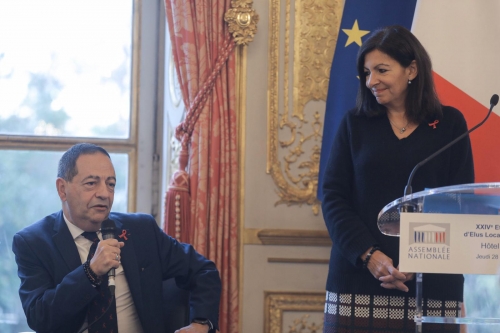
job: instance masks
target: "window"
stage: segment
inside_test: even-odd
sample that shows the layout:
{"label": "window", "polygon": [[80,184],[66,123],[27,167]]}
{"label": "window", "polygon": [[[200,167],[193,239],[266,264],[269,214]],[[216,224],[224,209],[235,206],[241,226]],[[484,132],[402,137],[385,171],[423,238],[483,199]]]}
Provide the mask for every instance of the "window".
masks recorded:
{"label": "window", "polygon": [[153,205],[151,191],[154,181],[152,157],[155,153],[157,82],[158,59],[164,54],[155,42],[164,26],[159,24],[159,17],[164,14],[161,0],[90,0],[83,2],[68,0],[18,0],[14,1],[0,1],[0,184],[2,188],[0,199],[0,333],[30,332],[18,295],[19,281],[17,268],[11,248],[13,235],[26,226],[62,208],[55,187],[58,160],[66,149],[77,142],[90,142],[103,146],[110,154],[118,177],[113,212],[140,211],[150,213]]}
{"label": "window", "polygon": [[22,0],[18,1],[3,1],[0,5],[0,89],[0,133],[5,134],[77,137],[119,138],[125,139],[130,137],[132,33],[133,1],[109,0],[105,1],[93,0],[82,2],[59,0]]}

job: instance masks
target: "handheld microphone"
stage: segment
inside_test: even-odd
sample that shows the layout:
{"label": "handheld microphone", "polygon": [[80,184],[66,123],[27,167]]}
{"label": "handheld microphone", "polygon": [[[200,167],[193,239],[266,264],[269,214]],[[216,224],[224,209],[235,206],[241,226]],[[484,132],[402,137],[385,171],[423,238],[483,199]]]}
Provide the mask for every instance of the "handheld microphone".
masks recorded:
{"label": "handheld microphone", "polygon": [[478,124],[472,128],[456,138],[446,145],[422,161],[417,164],[412,171],[410,175],[404,192],[404,196],[412,195],[412,189],[411,185],[414,175],[419,168],[426,163],[450,147],[463,138],[482,125],[489,117],[491,113],[494,106],[496,106],[499,101],[499,96],[495,93],[490,100],[490,107],[488,112],[485,118]]}
{"label": "handheld microphone", "polygon": [[[111,220],[109,218],[102,222],[101,228],[102,236],[104,240],[108,239],[115,238],[115,223]],[[115,268],[111,268],[109,272],[108,273],[108,285],[111,295],[113,295],[114,297],[115,291]]]}

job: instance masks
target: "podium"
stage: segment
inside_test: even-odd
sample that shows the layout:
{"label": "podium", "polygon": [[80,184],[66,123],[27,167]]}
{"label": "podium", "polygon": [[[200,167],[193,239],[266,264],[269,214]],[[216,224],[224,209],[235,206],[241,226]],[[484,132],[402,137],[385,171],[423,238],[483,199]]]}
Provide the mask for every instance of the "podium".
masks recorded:
{"label": "podium", "polygon": [[423,316],[423,273],[468,274],[496,274],[500,264],[500,183],[478,183],[443,187],[419,192],[399,198],[385,206],[380,212],[378,218],[378,228],[384,235],[400,237],[400,270],[406,272],[415,272],[416,284],[416,293],[415,332],[422,332],[422,323],[452,324],[500,325],[500,318],[446,317]]}

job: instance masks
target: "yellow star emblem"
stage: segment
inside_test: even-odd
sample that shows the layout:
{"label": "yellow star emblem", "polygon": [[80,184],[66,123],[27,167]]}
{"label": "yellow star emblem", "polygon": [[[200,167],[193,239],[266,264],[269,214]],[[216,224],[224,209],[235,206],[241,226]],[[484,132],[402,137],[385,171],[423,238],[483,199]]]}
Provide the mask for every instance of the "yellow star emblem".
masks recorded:
{"label": "yellow star emblem", "polygon": [[354,43],[358,44],[358,46],[362,46],[362,41],[361,37],[362,37],[369,33],[371,31],[361,30],[359,29],[358,22],[356,19],[352,28],[353,29],[342,29],[342,31],[348,35],[348,39],[345,46],[346,47],[351,44]]}

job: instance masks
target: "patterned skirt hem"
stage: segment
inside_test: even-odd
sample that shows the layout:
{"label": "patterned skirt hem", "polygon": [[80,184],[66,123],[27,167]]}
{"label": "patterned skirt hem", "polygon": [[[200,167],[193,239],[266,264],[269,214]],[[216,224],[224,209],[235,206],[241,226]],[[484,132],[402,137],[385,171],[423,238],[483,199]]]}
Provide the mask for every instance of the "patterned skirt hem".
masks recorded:
{"label": "patterned skirt hem", "polygon": [[[416,303],[414,297],[352,294],[326,292],[323,333],[406,333],[415,332],[415,324],[414,320]],[[456,317],[461,313],[461,302],[455,301],[424,299],[423,309],[425,316]],[[459,325],[423,324],[424,332],[459,332]]]}

